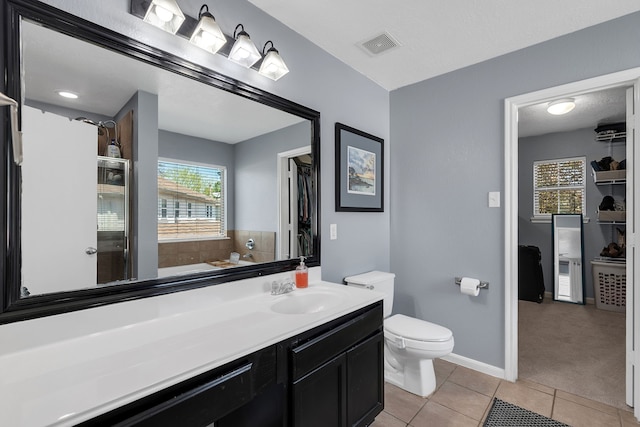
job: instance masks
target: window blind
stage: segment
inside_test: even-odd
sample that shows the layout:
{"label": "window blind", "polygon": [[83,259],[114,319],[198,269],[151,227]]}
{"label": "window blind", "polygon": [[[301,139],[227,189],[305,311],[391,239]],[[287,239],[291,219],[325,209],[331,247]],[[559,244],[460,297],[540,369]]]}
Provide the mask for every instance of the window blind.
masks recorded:
{"label": "window blind", "polygon": [[189,164],[163,160],[158,162],[158,240],[190,240],[206,238],[217,238],[226,236],[225,202],[225,180],[226,168],[220,166]]}
{"label": "window blind", "polygon": [[534,162],[533,169],[533,183],[534,187],[533,196],[534,217],[546,217],[556,213],[560,214],[567,213],[584,213],[586,209],[586,157],[581,157]]}

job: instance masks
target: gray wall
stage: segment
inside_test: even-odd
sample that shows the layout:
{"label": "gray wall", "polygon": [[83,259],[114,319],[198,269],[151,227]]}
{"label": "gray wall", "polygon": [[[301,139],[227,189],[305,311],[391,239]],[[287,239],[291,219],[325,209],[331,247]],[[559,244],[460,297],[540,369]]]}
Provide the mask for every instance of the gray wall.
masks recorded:
{"label": "gray wall", "polygon": [[[339,121],[389,141],[389,93],[377,85],[282,24],[267,15],[245,0],[218,0],[211,10],[224,31],[231,34],[238,22],[242,22],[254,41],[261,47],[268,40],[272,40],[292,72],[275,83],[253,71],[241,68],[220,55],[211,55],[192,45],[186,40],[154,28],[128,13],[130,0],[114,0],[107,2],[80,2],[72,0],[46,0],[44,2],[116,31],[237,79],[321,112],[321,222],[320,231],[322,236],[328,236],[330,223],[338,223],[338,240],[323,239],[321,247],[323,280],[341,281],[344,276],[373,269],[389,270],[390,225],[389,202],[385,203],[385,213],[335,213],[333,200],[334,184],[334,124]],[[187,15],[196,16],[202,4],[201,0],[180,0],[180,6]],[[385,184],[388,191],[389,177],[387,165]],[[390,144],[386,144],[388,158]]]}
{"label": "gray wall", "polygon": [[[637,13],[393,91],[390,95],[391,147],[391,270],[397,274],[395,311],[412,315],[444,325],[452,329],[456,342],[456,354],[498,367],[504,367],[504,318],[505,308],[504,247],[504,209],[487,208],[487,192],[504,190],[504,99],[513,96],[613,72],[640,66],[640,14]],[[459,275],[476,277],[490,282],[490,289],[475,298],[461,295],[453,280]]]}
{"label": "gray wall", "polygon": [[613,241],[618,242],[614,226],[597,223],[596,211],[604,195],[609,194],[620,200],[624,199],[624,186],[615,186],[612,191],[611,186],[596,186],[591,176],[590,162],[608,155],[619,161],[625,159],[625,144],[611,144],[595,141],[594,127],[570,132],[556,133],[519,139],[519,148],[518,180],[519,188],[518,220],[519,224],[519,244],[538,246],[541,250],[545,287],[548,293],[553,291],[553,271],[551,223],[533,223],[529,220],[533,214],[533,161],[548,160],[570,157],[586,156],[587,162],[586,200],[587,204],[585,215],[591,220],[583,225],[584,238],[585,284],[587,297],[594,297],[594,292],[590,261],[599,255],[603,247]]}
{"label": "gray wall", "polygon": [[124,106],[118,114],[132,110],[134,111],[133,148],[132,152],[133,162],[132,190],[135,195],[132,205],[132,212],[133,232],[131,239],[131,248],[133,267],[132,278],[145,279],[157,277],[158,258],[157,233],[157,223],[147,218],[157,218],[157,168],[158,146],[158,95],[138,90]]}
{"label": "gray wall", "polygon": [[236,161],[235,168],[236,187],[238,190],[236,196],[236,229],[241,230],[277,231],[278,227],[277,167],[278,153],[310,145],[311,129],[308,120],[300,123],[254,138],[235,144]]}
{"label": "gray wall", "polygon": [[235,150],[233,145],[224,143],[162,130],[159,130],[159,139],[158,156],[161,158],[191,162],[204,163],[219,166],[225,166],[227,169],[227,196],[226,201],[227,229],[235,229],[234,217],[235,219],[235,188],[236,188],[234,175],[235,159]]}

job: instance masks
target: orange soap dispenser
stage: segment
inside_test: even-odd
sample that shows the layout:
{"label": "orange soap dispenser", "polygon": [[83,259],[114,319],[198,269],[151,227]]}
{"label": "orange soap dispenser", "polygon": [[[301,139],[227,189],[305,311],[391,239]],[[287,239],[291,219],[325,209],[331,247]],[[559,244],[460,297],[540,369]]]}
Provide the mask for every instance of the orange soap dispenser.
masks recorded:
{"label": "orange soap dispenser", "polygon": [[300,256],[300,265],[296,267],[295,276],[295,282],[297,288],[308,288],[308,269],[304,262],[304,256]]}

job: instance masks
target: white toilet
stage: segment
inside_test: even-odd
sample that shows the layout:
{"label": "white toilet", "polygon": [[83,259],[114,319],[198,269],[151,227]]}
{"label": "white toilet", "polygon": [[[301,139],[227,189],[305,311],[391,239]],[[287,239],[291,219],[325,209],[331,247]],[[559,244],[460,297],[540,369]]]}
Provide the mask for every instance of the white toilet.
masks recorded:
{"label": "white toilet", "polygon": [[414,394],[425,397],[434,392],[436,387],[436,382],[433,364],[433,359],[447,355],[454,349],[454,339],[452,333],[449,329],[426,321],[399,314],[390,317],[393,303],[395,274],[386,272],[373,271],[366,273],[344,278],[347,285],[365,287],[385,294],[383,302],[385,349],[385,360],[384,375],[386,381]]}

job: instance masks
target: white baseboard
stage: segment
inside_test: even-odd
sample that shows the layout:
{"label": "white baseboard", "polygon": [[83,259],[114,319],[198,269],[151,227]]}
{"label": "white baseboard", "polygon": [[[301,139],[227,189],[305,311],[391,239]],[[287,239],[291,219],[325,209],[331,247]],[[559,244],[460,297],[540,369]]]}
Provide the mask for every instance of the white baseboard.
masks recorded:
{"label": "white baseboard", "polygon": [[462,356],[452,353],[441,358],[441,359],[473,370],[489,375],[502,379],[506,379],[505,369],[497,367]]}

